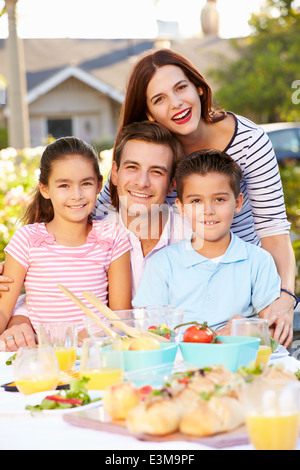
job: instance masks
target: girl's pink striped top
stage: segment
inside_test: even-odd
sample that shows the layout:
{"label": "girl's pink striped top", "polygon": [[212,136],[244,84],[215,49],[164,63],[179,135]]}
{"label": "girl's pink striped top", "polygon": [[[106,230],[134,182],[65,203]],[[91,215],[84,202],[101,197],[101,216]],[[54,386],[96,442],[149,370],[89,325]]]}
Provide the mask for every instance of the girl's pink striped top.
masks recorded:
{"label": "girl's pink striped top", "polygon": [[107,305],[108,287],[108,268],[113,261],[132,248],[127,234],[123,228],[118,225],[100,221],[93,221],[93,227],[88,236],[86,243],[79,247],[68,247],[57,244],[54,235],[48,232],[44,223],[38,223],[24,226],[16,231],[5,250],[9,254],[22,265],[27,272],[25,279],[26,299],[29,317],[34,327],[38,324],[59,321],[72,321],[78,323],[78,330],[83,329],[85,314],[56,286],[60,283],[70,290],[95,312],[100,313],[82,297],[82,292],[91,291]]}

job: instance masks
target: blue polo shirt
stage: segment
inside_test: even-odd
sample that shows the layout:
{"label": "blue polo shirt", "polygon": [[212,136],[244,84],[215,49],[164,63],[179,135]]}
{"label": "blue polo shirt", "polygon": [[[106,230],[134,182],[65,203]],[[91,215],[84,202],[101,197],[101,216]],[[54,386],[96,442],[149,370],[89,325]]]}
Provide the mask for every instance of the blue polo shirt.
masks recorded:
{"label": "blue polo shirt", "polygon": [[193,248],[189,238],[162,249],[153,256],[146,267],[134,300],[133,305],[137,307],[171,304],[185,312],[184,322],[195,321],[202,322],[206,321],[210,327],[217,329],[224,325],[235,315],[241,315],[247,317],[255,315],[280,296],[281,282],[272,256],[262,248],[246,242],[231,233],[231,242],[221,261],[216,263],[198,254]]}

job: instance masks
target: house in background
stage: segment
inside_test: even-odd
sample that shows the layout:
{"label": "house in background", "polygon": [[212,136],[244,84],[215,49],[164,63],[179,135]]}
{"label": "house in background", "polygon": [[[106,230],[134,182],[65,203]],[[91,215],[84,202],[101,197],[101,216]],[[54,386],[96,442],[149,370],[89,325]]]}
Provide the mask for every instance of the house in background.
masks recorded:
{"label": "house in background", "polygon": [[[218,37],[217,25],[214,18],[213,23],[209,28],[209,18],[202,17],[202,24],[206,24],[205,33],[198,38],[179,39],[175,23],[158,22],[159,34],[157,40],[146,40],[131,39],[125,40],[83,39],[23,39],[27,87],[27,100],[29,112],[31,146],[44,145],[49,135],[56,138],[66,135],[75,135],[90,143],[97,143],[104,140],[114,140],[116,133],[128,77],[134,63],[141,54],[155,48],[168,47],[190,59],[204,76],[210,67],[222,66],[223,61],[235,57],[236,53],[229,40]],[[8,80],[8,58],[4,40],[0,40],[0,75]],[[9,103],[2,104],[2,122],[6,123],[9,112]],[[199,34],[201,29],[199,21]]]}

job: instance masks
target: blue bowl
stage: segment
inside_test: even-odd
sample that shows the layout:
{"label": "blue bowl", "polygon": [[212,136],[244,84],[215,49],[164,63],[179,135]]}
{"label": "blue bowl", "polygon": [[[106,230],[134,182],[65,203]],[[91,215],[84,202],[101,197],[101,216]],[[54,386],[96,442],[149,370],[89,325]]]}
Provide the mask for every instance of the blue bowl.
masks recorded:
{"label": "blue bowl", "polygon": [[180,342],[179,345],[184,361],[188,362],[197,367],[208,367],[214,365],[221,365],[235,373],[240,366],[247,366],[251,361],[256,360],[256,358],[260,342],[260,338],[252,337],[222,336],[218,336],[218,340],[222,341],[222,344],[214,343],[196,343]]}
{"label": "blue bowl", "polygon": [[174,362],[178,348],[178,344],[169,342],[167,343],[160,343],[160,349],[149,350],[141,351],[123,351],[124,364],[124,368],[125,372],[134,370],[143,369],[168,363]]}
{"label": "blue bowl", "polygon": [[124,373],[125,380],[135,384],[137,387],[150,386],[155,389],[159,389],[163,388],[166,384],[170,382],[172,378],[175,374],[186,372],[193,369],[193,366],[182,361],[174,361],[176,362],[167,363],[143,369],[139,369],[126,372]]}

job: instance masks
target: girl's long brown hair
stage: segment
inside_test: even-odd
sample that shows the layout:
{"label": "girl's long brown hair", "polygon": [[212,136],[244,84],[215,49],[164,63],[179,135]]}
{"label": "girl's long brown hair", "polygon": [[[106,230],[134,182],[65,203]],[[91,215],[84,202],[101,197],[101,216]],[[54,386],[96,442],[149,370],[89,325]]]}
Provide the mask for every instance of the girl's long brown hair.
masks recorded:
{"label": "girl's long brown hair", "polygon": [[[40,171],[39,182],[46,186],[48,185],[49,178],[52,170],[52,166],[54,162],[72,155],[80,155],[93,163],[94,169],[99,182],[103,179],[100,173],[98,157],[92,146],[81,140],[75,137],[62,137],[47,146],[42,155],[40,163]],[[41,194],[38,185],[34,191],[32,201],[27,208],[21,218],[21,222],[24,224],[32,224],[37,222],[42,223],[49,223],[54,217],[54,212],[51,200],[44,198]]]}

